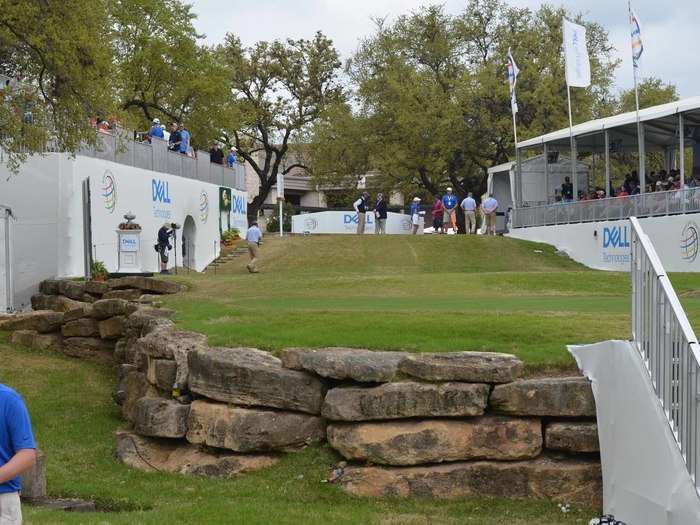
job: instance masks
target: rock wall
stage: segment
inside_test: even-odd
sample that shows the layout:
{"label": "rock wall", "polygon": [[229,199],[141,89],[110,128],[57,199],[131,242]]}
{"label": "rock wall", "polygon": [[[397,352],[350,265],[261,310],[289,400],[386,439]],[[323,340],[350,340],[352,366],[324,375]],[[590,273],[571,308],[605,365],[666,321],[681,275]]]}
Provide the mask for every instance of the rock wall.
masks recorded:
{"label": "rock wall", "polygon": [[281,455],[315,443],[327,442],[344,460],[331,476],[345,491],[359,496],[454,497],[480,496],[538,498],[601,507],[602,485],[593,395],[586,379],[580,377],[519,379],[524,364],[513,355],[477,352],[414,354],[342,348],[284,349],[279,358],[254,348],[209,348],[203,335],[176,329],[170,319],[174,312],[144,304],[154,302],[154,294],[177,292],[169,281],[128,278],[103,283],[45,282],[33,303],[42,310],[0,321],[0,329],[14,330],[11,340],[44,348],[54,348],[71,356],[109,358],[119,364],[119,379],[114,398],[132,429],[117,432],[117,456],[134,468],[226,477],[273,465]]}

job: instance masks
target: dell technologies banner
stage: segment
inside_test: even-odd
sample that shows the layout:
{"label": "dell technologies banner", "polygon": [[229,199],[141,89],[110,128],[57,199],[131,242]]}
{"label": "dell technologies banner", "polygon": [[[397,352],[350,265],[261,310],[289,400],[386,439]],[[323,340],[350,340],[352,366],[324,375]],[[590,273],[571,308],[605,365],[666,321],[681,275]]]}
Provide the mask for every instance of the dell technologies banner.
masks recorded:
{"label": "dell technologies banner", "polygon": [[[302,234],[356,234],[359,220],[357,212],[351,211],[327,211],[314,213],[296,215],[292,217],[292,232]],[[409,234],[411,230],[411,217],[407,215],[389,212],[387,217],[386,228],[386,234]],[[365,233],[375,233],[375,218],[373,212],[367,212],[365,218]],[[418,233],[422,233],[421,227]]]}

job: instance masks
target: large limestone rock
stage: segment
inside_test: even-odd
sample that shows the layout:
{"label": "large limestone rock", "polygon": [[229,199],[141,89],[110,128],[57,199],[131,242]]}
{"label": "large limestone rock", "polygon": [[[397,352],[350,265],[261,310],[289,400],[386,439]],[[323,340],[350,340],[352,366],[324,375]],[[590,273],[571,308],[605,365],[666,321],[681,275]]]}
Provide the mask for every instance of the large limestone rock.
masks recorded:
{"label": "large limestone rock", "polygon": [[67,297],[74,300],[78,301],[82,301],[83,297],[85,293],[85,285],[83,282],[67,280],[60,280],[58,287],[59,294]]}
{"label": "large limestone rock", "polygon": [[99,321],[98,327],[99,331],[99,336],[104,339],[118,339],[124,334],[126,317],[122,316],[116,316],[105,320]]}
{"label": "large limestone rock", "polygon": [[136,413],[136,403],[141,399],[145,397],[161,397],[155,389],[148,382],[145,374],[137,370],[136,366],[127,364],[119,366],[119,380],[113,394],[113,399],[121,408],[124,419],[133,423]]}
{"label": "large limestone rock", "polygon": [[136,305],[132,304],[125,300],[121,299],[102,299],[92,303],[91,316],[99,320],[103,320],[112,317],[125,315],[129,315],[137,309]]}
{"label": "large limestone rock", "polygon": [[102,299],[123,299],[129,301],[136,301],[142,296],[142,291],[138,289],[120,289],[116,290],[111,290],[103,294]]}
{"label": "large limestone rock", "polygon": [[146,375],[149,383],[156,386],[160,389],[166,391],[171,391],[176,381],[177,365],[174,360],[164,359],[160,359],[148,357],[148,362]]}
{"label": "large limestone rock", "polygon": [[36,330],[16,330],[11,334],[10,339],[11,343],[20,344],[25,346],[32,347],[33,345],[34,339],[37,334]]}
{"label": "large limestone rock", "polygon": [[181,404],[175,400],[150,397],[143,397],[136,402],[134,416],[134,429],[138,434],[154,437],[179,438],[184,437],[187,432],[187,420],[191,405]]}
{"label": "large limestone rock", "polygon": [[330,347],[318,349],[288,348],[282,351],[281,358],[284,367],[299,370],[306,370],[326,378],[341,380],[349,379],[360,382],[389,382],[395,378],[399,362],[408,354],[400,352],[385,352],[351,348]]}
{"label": "large limestone rock", "polygon": [[147,472],[169,472],[219,478],[228,478],[237,475],[251,472],[274,465],[280,459],[276,456],[265,454],[248,454],[244,455],[218,451],[205,451],[195,445],[180,441],[149,438],[127,431],[118,431],[115,435],[117,444],[116,453],[119,460],[131,467]]}
{"label": "large limestone rock", "polygon": [[339,421],[356,421],[418,417],[476,416],[482,415],[486,406],[490,389],[489,385],[472,383],[446,383],[434,384],[410,382],[385,383],[379,386],[367,388],[359,387],[342,387],[328,390],[321,414],[328,419]]}
{"label": "large limestone rock", "polygon": [[190,377],[188,355],[200,349],[206,349],[206,336],[195,332],[166,330],[155,330],[137,341],[137,345],[141,352],[150,358],[174,359],[176,366],[176,375],[175,382],[180,389],[186,389],[190,387]]}
{"label": "large limestone rock", "polygon": [[106,281],[111,290],[128,289],[139,289],[145,292],[155,294],[173,294],[182,291],[182,286],[175,282],[167,280],[150,278],[141,276],[129,276]]}
{"label": "large limestone rock", "polygon": [[46,474],[45,455],[41,450],[36,450],[36,462],[32,467],[21,475],[21,498],[27,500],[38,500],[46,497],[47,493],[46,482]]}
{"label": "large limestone rock", "polygon": [[89,318],[81,318],[68,322],[63,325],[61,329],[62,335],[67,338],[76,337],[100,337],[100,332],[98,323],[95,319]]}
{"label": "large limestone rock", "polygon": [[91,317],[92,305],[85,303],[82,305],[69,310],[64,313],[64,323],[87,317]]}
{"label": "large limestone rock", "polygon": [[517,357],[509,354],[484,352],[450,352],[448,353],[412,354],[408,356],[399,363],[399,370],[403,373],[411,376],[430,381],[460,381],[482,383],[506,383],[514,380],[522,372],[523,364]]}
{"label": "large limestone rock", "polygon": [[31,296],[31,302],[32,310],[38,311],[39,310],[57,310],[58,299],[58,295],[49,295],[40,293]]}
{"label": "large limestone rock", "polygon": [[564,422],[558,421],[547,424],[545,431],[545,447],[552,450],[576,453],[590,453],[599,451],[599,442],[597,430],[597,424],[593,422],[580,421]]}
{"label": "large limestone rock", "polygon": [[187,441],[196,444],[204,444],[212,447],[228,449],[238,452],[247,452],[277,450],[292,450],[324,440],[325,434],[325,426],[323,420],[319,417],[299,413],[242,408],[228,405],[197,400],[192,403],[188,424]]}
{"label": "large limestone rock", "polygon": [[39,333],[47,333],[59,331],[63,320],[63,313],[47,310],[39,310],[14,315],[7,319],[0,321],[0,329],[9,331],[20,330],[33,330]]}
{"label": "large limestone rock", "polygon": [[477,461],[418,467],[398,468],[363,467],[348,467],[340,481],[341,487],[352,495],[368,497],[415,497],[446,499],[478,497],[517,498],[540,498],[598,508],[602,507],[602,481],[600,463],[593,460],[569,459],[554,459],[544,456],[534,460],[513,462]]}
{"label": "large limestone rock", "polygon": [[60,280],[54,279],[46,279],[39,284],[39,290],[41,294],[50,295],[59,295],[59,286]]}
{"label": "large limestone rock", "polygon": [[85,292],[89,294],[97,296],[101,296],[111,290],[106,282],[98,281],[86,281],[85,284]]}
{"label": "large limestone rock", "polygon": [[112,362],[115,342],[105,340],[95,337],[70,337],[63,340],[62,352],[68,356],[80,358],[93,359],[102,362]]}
{"label": "large limestone rock", "polygon": [[17,344],[21,344],[37,350],[59,350],[62,345],[62,337],[58,334],[40,334],[33,330],[19,330],[12,333],[10,341]]}
{"label": "large limestone rock", "polygon": [[283,368],[279,359],[266,352],[250,348],[212,348],[192,352],[189,356],[189,384],[192,391],[215,400],[249,406],[260,406],[291,410],[319,415],[325,392],[324,386],[318,378],[304,372]]}
{"label": "large limestone rock", "polygon": [[523,380],[508,384],[496,386],[491,395],[489,405],[491,410],[506,414],[532,416],[595,417],[595,403],[591,388],[587,379],[582,377],[568,377],[566,378],[547,378]]}
{"label": "large limestone rock", "polygon": [[509,461],[536,457],[542,450],[542,438],[541,423],[539,419],[521,419],[484,416],[477,418],[462,420],[439,419],[350,424],[346,423],[331,423],[327,429],[328,440],[331,446],[347,459],[399,466],[465,460],[484,459],[505,460]]}

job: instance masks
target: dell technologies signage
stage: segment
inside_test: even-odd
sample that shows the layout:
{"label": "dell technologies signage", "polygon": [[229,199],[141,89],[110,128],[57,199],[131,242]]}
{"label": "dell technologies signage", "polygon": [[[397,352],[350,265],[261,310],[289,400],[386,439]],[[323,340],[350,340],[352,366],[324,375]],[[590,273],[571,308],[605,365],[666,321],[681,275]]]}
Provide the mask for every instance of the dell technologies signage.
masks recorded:
{"label": "dell technologies signage", "polygon": [[172,203],[169,191],[169,182],[161,179],[151,179],[152,209],[153,217],[168,220],[172,219]]}
{"label": "dell technologies signage", "polygon": [[629,266],[631,258],[630,249],[630,234],[628,225],[619,226],[611,226],[603,228],[603,245],[602,258],[605,263],[612,264],[618,264],[622,266]]}

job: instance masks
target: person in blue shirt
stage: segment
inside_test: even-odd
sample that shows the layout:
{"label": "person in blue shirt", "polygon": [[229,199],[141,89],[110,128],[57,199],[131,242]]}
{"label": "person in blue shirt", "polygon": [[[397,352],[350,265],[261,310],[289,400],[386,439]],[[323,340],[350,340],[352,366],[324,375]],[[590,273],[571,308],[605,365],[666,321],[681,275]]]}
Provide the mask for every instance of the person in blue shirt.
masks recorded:
{"label": "person in blue shirt", "polygon": [[457,196],[452,193],[452,188],[448,187],[445,194],[442,199],[443,205],[444,206],[443,219],[444,228],[447,229],[450,223],[455,234],[457,232],[456,209],[458,202]]}
{"label": "person in blue shirt", "polygon": [[420,221],[420,205],[421,199],[418,197],[414,197],[413,201],[411,205],[410,210],[412,229],[412,234],[416,235],[419,227]]}
{"label": "person in blue shirt", "polygon": [[228,167],[233,168],[233,167],[237,162],[237,161],[235,153],[235,149],[232,147],[229,151],[226,160]]}
{"label": "person in blue shirt", "polygon": [[32,468],[36,461],[36,447],[29,415],[25,403],[19,394],[7,386],[0,384],[0,522],[15,525],[21,525],[22,517],[19,493],[21,488],[20,475]]}
{"label": "person in blue shirt", "polygon": [[149,131],[149,136],[152,138],[157,138],[163,141],[164,137],[164,132],[161,126],[159,118],[154,118],[152,122],[152,126]]}
{"label": "person in blue shirt", "polygon": [[183,124],[179,124],[180,140],[180,153],[187,155],[189,149],[190,135],[189,131],[185,128]]}
{"label": "person in blue shirt", "polygon": [[246,235],[246,239],[248,246],[249,253],[251,258],[249,263],[246,267],[250,273],[258,273],[256,263],[259,258],[259,247],[262,241],[262,233],[258,226],[257,222],[253,222],[247,231]]}

